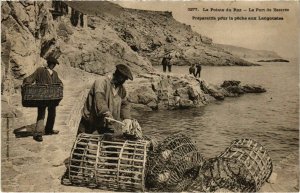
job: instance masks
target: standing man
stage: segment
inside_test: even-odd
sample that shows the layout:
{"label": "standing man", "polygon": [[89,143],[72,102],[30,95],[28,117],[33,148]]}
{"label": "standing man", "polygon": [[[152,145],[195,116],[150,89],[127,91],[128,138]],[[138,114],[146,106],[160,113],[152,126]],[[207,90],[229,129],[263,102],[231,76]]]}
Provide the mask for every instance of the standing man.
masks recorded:
{"label": "standing man", "polygon": [[195,76],[196,78],[196,69],[195,64],[192,64],[190,68],[189,69],[189,74],[191,74]]}
{"label": "standing man", "polygon": [[102,77],[94,82],[89,92],[85,103],[82,112],[82,118],[78,130],[78,134],[83,132],[91,134],[115,133],[117,130],[119,125],[114,125],[108,118],[117,120],[122,121],[127,125],[131,123],[130,118],[130,107],[126,97],[126,91],[123,85],[127,79],[133,80],[133,78],[130,68],[123,64],[118,64],[115,71],[112,76]]}
{"label": "standing man", "polygon": [[[54,105],[50,105],[48,106],[39,106],[38,108],[38,112],[36,125],[35,130],[33,133],[33,139],[39,142],[43,141],[42,135],[44,130],[45,135],[59,134],[59,131],[53,129],[54,123],[55,123],[56,111],[56,106]],[[47,85],[54,84],[63,84],[61,80],[59,78],[57,72],[53,70],[55,66],[59,63],[56,58],[55,58],[51,56],[46,58],[47,62],[47,66],[45,67],[40,67],[32,74],[23,80],[23,84],[32,84],[34,83],[44,85],[49,84]],[[46,125],[44,128],[44,123],[46,108],[48,108],[48,115]]]}
{"label": "standing man", "polygon": [[196,79],[198,76],[200,79],[200,75],[202,68],[200,63],[199,62],[196,66],[196,71],[195,75]]}
{"label": "standing man", "polygon": [[168,70],[171,74],[172,62],[171,61],[172,57],[171,52],[166,56],[169,58],[168,66]]}
{"label": "standing man", "polygon": [[166,54],[163,58],[162,62],[163,68],[163,72],[167,72],[166,71],[168,65],[168,71],[171,72],[172,65],[171,61],[171,57],[172,58],[170,53]]}

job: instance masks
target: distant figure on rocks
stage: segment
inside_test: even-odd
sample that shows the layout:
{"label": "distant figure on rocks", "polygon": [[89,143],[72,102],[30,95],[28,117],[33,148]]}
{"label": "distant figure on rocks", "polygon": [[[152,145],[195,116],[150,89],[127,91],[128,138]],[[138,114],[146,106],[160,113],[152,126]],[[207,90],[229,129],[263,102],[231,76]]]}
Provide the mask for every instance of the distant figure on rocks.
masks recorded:
{"label": "distant figure on rocks", "polygon": [[193,63],[189,69],[189,74],[191,74],[195,76],[196,76],[196,70],[195,63],[194,65]]}
{"label": "distant figure on rocks", "polygon": [[175,106],[179,106],[180,104],[180,98],[181,100],[180,93],[179,95],[177,88],[174,94],[173,93],[174,98]]}
{"label": "distant figure on rocks", "polygon": [[90,90],[83,108],[81,121],[79,126],[77,134],[84,133],[92,134],[117,133],[118,129],[120,125],[114,124],[117,121],[113,121],[113,119],[118,121],[124,123],[125,127],[122,127],[122,131],[124,134],[123,129],[131,123],[130,106],[126,96],[126,91],[123,85],[127,79],[133,80],[133,78],[130,68],[123,64],[118,64],[114,73],[111,75],[103,77],[95,81]]}
{"label": "distant figure on rocks", "polygon": [[202,68],[200,63],[196,64],[196,71],[195,75],[196,79],[198,76],[200,79],[200,75]]}
{"label": "distant figure on rocks", "polygon": [[168,71],[171,72],[172,65],[171,61],[172,57],[171,58],[171,53],[169,53],[165,55],[162,60],[163,72],[166,72],[168,66]]}
{"label": "distant figure on rocks", "polygon": [[[56,113],[56,106],[50,106],[52,105],[48,106],[42,106],[38,107],[38,112],[36,125],[35,130],[33,133],[33,139],[39,142],[43,141],[42,135],[44,130],[45,135],[59,134],[59,131],[53,129],[55,121]],[[59,78],[57,72],[53,70],[55,66],[59,63],[56,58],[52,57],[48,57],[47,59],[46,57],[47,62],[47,66],[45,67],[40,67],[32,74],[23,80],[23,84],[33,84],[33,83],[45,85],[46,84],[63,84],[61,80]],[[44,123],[46,108],[48,108],[48,115],[46,125],[44,128]]]}

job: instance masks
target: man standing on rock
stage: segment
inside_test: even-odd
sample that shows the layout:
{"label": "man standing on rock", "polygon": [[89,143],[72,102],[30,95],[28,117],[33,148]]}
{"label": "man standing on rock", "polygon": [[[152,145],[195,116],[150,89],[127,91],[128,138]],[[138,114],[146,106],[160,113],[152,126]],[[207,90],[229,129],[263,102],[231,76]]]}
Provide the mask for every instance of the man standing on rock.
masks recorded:
{"label": "man standing on rock", "polygon": [[193,74],[191,75],[196,76],[196,69],[195,64],[192,64],[190,68],[189,69],[189,74]]}
{"label": "man standing on rock", "polygon": [[112,119],[120,121],[122,120],[125,125],[128,123],[131,117],[130,114],[130,107],[126,97],[126,91],[123,85],[127,79],[133,80],[133,78],[130,68],[123,64],[118,64],[115,71],[112,76],[108,76],[102,77],[94,82],[89,92],[85,103],[82,112],[82,116],[80,124],[78,130],[78,134],[82,132],[92,134],[117,133],[119,127],[111,121]]}
{"label": "man standing on rock", "polygon": [[200,63],[196,64],[196,71],[195,75],[196,79],[198,76],[200,79],[200,75],[202,68]]}
{"label": "man standing on rock", "polygon": [[162,60],[163,70],[163,72],[166,72],[167,68],[168,65],[168,71],[171,72],[172,65],[171,61],[171,57],[172,58],[170,53],[169,53],[165,55]]}
{"label": "man standing on rock", "polygon": [[[56,113],[56,106],[54,105],[50,105],[48,106],[39,106],[38,108],[38,112],[36,125],[35,130],[33,133],[33,139],[39,142],[43,141],[42,135],[44,130],[45,135],[59,134],[59,131],[53,129],[55,121]],[[47,58],[46,57],[47,62],[47,66],[45,67],[40,67],[32,74],[23,80],[23,84],[32,84],[34,83],[44,85],[59,84],[63,84],[61,80],[59,78],[57,72],[53,70],[55,66],[59,63],[56,58],[55,58],[51,56]],[[48,109],[48,115],[46,125],[44,128],[44,122],[46,110],[47,107]]]}

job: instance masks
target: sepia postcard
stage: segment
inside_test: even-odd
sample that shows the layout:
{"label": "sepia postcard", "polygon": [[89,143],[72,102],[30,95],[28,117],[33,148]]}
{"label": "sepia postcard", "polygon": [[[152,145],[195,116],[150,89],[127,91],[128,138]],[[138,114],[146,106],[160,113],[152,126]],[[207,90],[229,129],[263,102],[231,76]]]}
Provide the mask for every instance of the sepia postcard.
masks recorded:
{"label": "sepia postcard", "polygon": [[299,192],[299,53],[300,49],[299,34],[299,1],[150,1],[1,1],[1,192],[8,192]]}

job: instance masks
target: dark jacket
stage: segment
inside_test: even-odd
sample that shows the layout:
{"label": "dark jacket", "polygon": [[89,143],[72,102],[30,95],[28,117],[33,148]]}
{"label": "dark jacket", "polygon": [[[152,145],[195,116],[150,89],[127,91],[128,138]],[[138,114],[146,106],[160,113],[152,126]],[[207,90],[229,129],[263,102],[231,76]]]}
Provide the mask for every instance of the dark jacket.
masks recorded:
{"label": "dark jacket", "polygon": [[165,66],[172,65],[171,60],[171,58],[168,54],[167,56],[163,57],[162,61],[162,65]]}
{"label": "dark jacket", "polygon": [[35,72],[29,76],[27,77],[23,80],[23,84],[32,84],[34,83],[39,84],[63,84],[61,80],[59,78],[57,72],[53,70],[53,72],[51,76],[50,74],[46,67],[38,67]]}
{"label": "dark jacket", "polygon": [[200,72],[202,68],[200,64],[197,64],[196,67],[196,71],[199,72]]}

